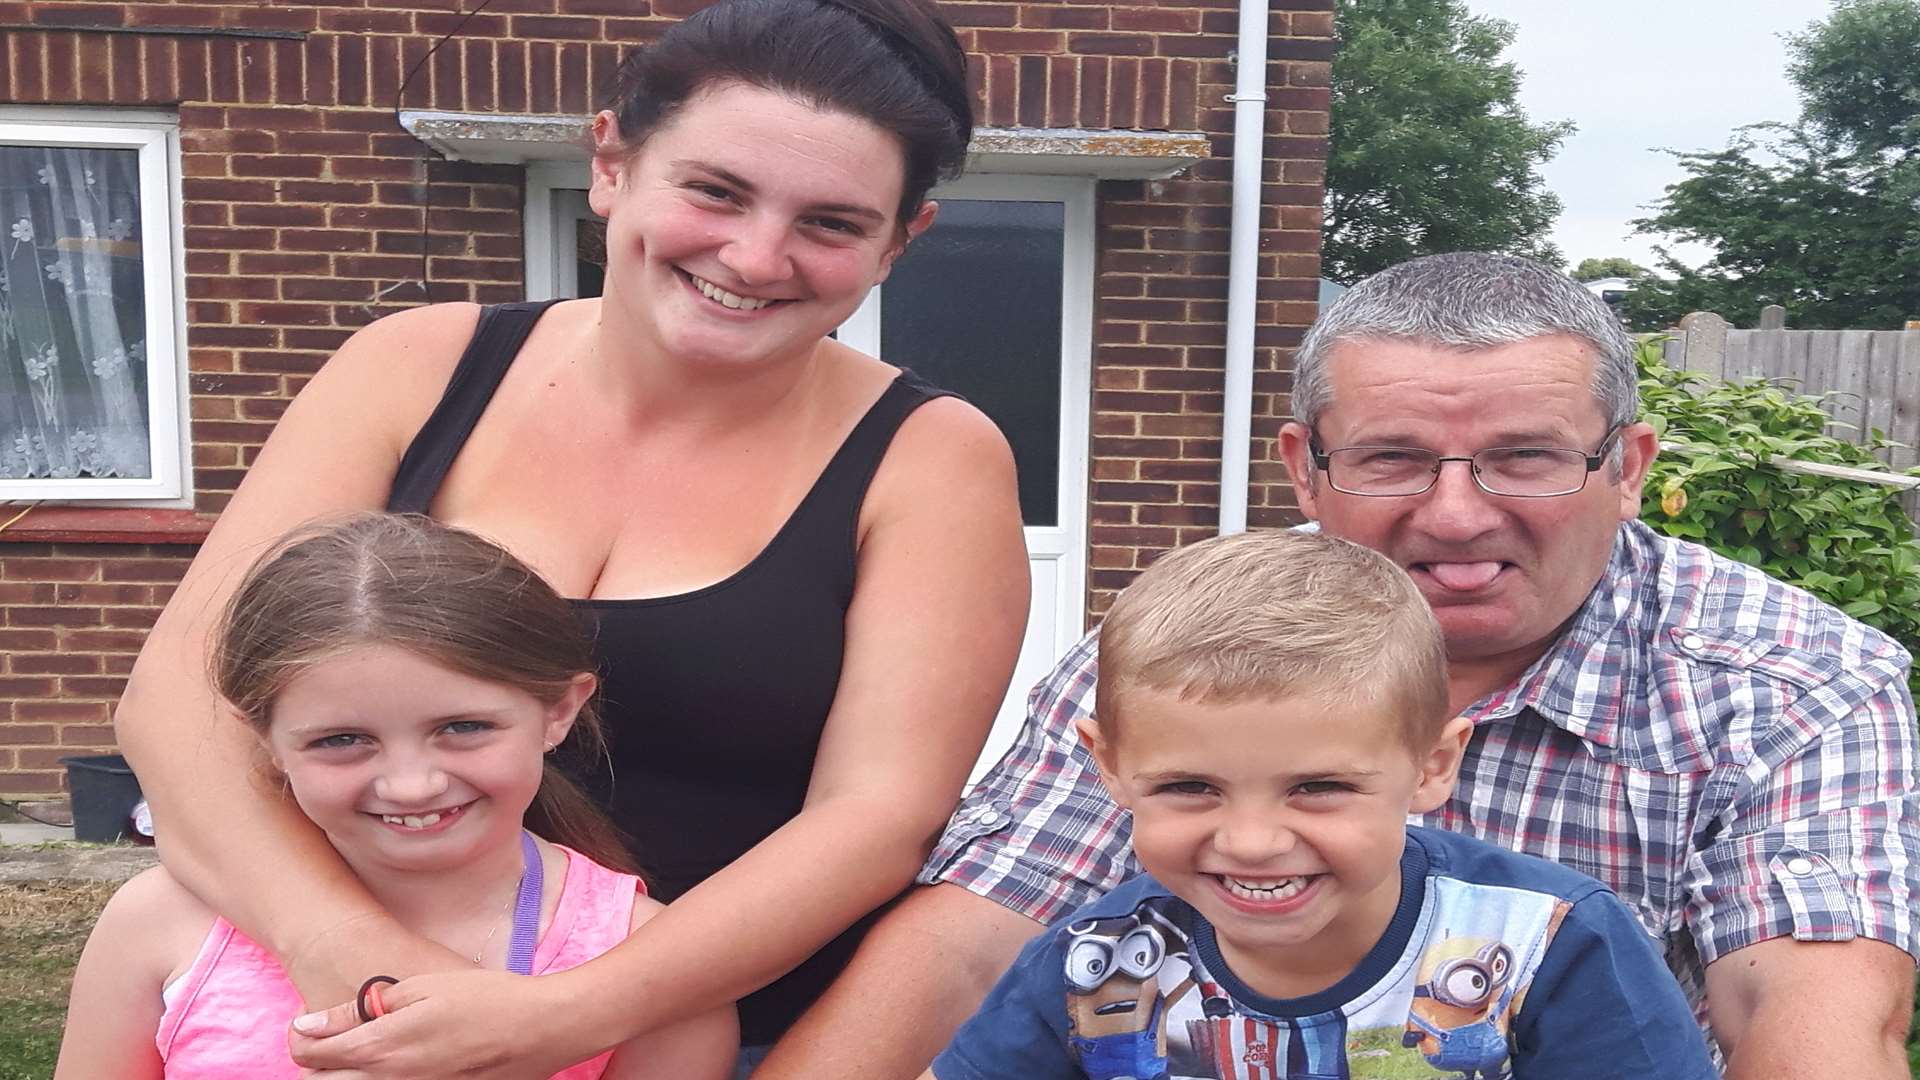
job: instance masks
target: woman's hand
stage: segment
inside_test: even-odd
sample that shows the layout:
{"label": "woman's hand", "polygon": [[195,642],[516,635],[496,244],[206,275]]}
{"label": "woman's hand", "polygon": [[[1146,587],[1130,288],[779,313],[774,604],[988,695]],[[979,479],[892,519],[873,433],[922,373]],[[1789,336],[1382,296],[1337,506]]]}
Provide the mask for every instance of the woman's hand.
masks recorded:
{"label": "woman's hand", "polygon": [[353,1000],[295,1020],[289,1043],[293,1059],[319,1080],[429,1080],[454,1076],[498,1080],[541,1080],[609,1048],[618,1038],[600,1040],[590,1031],[577,1031],[570,1022],[580,1011],[570,1007],[558,976],[527,977],[499,972],[468,971],[417,976],[379,990],[387,1014],[369,1023],[360,1023]]}

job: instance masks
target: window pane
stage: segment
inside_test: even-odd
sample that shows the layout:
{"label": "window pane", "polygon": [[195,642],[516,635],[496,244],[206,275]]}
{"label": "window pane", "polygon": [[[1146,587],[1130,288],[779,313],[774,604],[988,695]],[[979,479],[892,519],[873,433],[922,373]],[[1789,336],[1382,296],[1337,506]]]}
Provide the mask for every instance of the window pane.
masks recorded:
{"label": "window pane", "polygon": [[138,150],[0,145],[0,324],[0,478],[150,477],[145,308]]}
{"label": "window pane", "polygon": [[606,258],[606,221],[597,217],[583,217],[574,220],[576,247],[576,298],[590,298],[602,296]]}
{"label": "window pane", "polygon": [[1058,522],[1061,349],[1065,211],[1062,203],[942,199],[935,226],[916,240],[895,266],[881,293],[881,357],[968,398],[996,421],[1010,440],[1016,458],[1023,518],[1029,526],[1055,526]]}

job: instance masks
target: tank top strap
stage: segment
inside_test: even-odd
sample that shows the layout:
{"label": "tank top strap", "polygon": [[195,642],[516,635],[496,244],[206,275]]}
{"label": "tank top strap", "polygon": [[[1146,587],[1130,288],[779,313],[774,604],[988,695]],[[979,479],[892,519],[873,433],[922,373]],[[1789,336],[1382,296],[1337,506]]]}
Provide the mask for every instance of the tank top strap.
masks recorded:
{"label": "tank top strap", "polygon": [[822,513],[837,525],[850,511],[856,519],[868,488],[897,431],[911,413],[924,404],[939,397],[957,396],[927,383],[908,369],[902,371],[855,425],[816,482],[801,508],[796,511],[796,518]]}
{"label": "tank top strap", "polygon": [[559,299],[489,305],[483,309],[471,339],[456,366],[440,401],[409,445],[394,476],[386,509],[398,513],[426,513],[450,468],[493,397],[515,357],[543,313]]}

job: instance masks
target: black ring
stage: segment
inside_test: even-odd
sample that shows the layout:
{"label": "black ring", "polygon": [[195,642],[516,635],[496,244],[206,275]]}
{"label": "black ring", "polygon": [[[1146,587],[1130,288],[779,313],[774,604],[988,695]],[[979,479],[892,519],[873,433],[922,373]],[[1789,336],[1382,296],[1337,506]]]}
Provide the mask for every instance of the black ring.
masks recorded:
{"label": "black ring", "polygon": [[371,1022],[376,1018],[369,1013],[366,1002],[368,993],[375,987],[379,985],[397,985],[399,980],[393,977],[381,975],[376,975],[366,980],[360,987],[356,994],[355,1003],[356,1011],[362,1024]]}

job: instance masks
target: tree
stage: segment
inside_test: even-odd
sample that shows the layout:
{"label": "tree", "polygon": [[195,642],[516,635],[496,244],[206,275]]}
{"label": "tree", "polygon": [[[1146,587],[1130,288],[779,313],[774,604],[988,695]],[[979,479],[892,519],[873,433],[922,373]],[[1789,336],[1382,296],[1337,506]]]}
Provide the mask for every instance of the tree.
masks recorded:
{"label": "tree", "polygon": [[1521,73],[1499,57],[1514,37],[1511,23],[1471,15],[1462,0],[1336,0],[1336,32],[1340,42],[1332,67],[1332,113],[1322,254],[1324,275],[1346,284],[1413,256],[1453,250],[1487,250],[1529,255],[1558,266],[1563,258],[1546,238],[1561,204],[1545,187],[1538,170],[1573,129],[1569,122],[1532,123],[1515,102]]}
{"label": "tree", "polygon": [[1658,247],[1663,277],[1644,278],[1622,304],[1622,312],[1637,329],[1658,329],[1692,310],[1713,310],[1737,324],[1750,323],[1769,302],[1786,307],[1790,324],[1802,328],[1896,328],[1920,313],[1920,85],[1920,0],[1840,0],[1830,17],[1789,38],[1789,74],[1800,92],[1803,110],[1797,122],[1755,124],[1735,132],[1724,150],[1677,153],[1688,178],[1669,187],[1652,215],[1636,222],[1639,231],[1705,244],[1714,254],[1702,267],[1688,267]]}
{"label": "tree", "polygon": [[1577,281],[1588,282],[1610,277],[1633,278],[1647,273],[1647,269],[1629,259],[1623,257],[1585,258],[1571,271],[1571,276]]}

